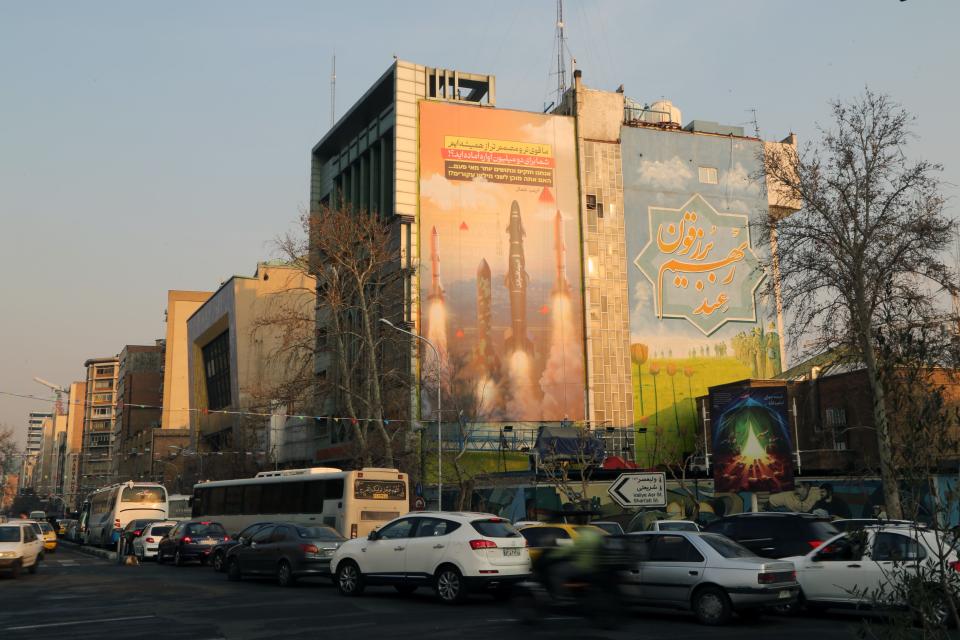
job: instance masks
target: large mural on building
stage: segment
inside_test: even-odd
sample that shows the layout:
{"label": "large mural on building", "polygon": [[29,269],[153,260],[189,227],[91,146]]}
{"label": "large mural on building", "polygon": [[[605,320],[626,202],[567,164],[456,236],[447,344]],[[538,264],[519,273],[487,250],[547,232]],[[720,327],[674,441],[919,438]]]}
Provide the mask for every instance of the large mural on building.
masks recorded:
{"label": "large mural on building", "polygon": [[452,402],[442,413],[473,422],[582,420],[584,416],[584,376],[577,179],[573,122],[571,118],[425,101],[420,102],[420,332],[436,346],[439,359],[428,349],[423,352],[421,375],[422,418],[434,416],[437,383]]}
{"label": "large mural on building", "polygon": [[761,142],[735,137],[626,127],[621,130],[629,300],[630,344],[636,422],[641,429],[637,442],[638,463],[653,465],[693,450],[694,440],[705,436],[697,423],[695,397],[705,395],[709,386],[750,378],[769,378],[781,373],[781,350],[773,302],[764,294],[765,273],[759,268],[763,249],[755,244],[749,223],[766,210],[766,198],[755,178],[760,168]]}

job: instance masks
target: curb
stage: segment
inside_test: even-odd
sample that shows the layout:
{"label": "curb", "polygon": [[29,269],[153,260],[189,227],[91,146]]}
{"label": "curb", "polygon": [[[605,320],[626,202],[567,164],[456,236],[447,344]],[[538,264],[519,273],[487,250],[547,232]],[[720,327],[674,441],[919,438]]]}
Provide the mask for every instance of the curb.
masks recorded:
{"label": "curb", "polygon": [[104,549],[87,546],[64,540],[60,540],[58,544],[77,552],[83,554],[101,558],[110,561],[116,562],[117,559],[116,552],[111,551]]}

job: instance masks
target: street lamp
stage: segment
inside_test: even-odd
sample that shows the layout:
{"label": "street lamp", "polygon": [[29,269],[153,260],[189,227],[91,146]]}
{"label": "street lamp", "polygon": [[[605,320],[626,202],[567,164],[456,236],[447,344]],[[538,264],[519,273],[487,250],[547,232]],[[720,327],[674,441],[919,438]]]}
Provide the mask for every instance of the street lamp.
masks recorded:
{"label": "street lamp", "polygon": [[442,511],[442,433],[441,410],[442,395],[441,376],[441,362],[439,350],[431,341],[424,337],[399,327],[388,320],[384,318],[380,318],[380,322],[400,332],[422,341],[432,349],[435,355],[437,366],[437,424],[438,432],[437,436],[438,446],[438,511]]}

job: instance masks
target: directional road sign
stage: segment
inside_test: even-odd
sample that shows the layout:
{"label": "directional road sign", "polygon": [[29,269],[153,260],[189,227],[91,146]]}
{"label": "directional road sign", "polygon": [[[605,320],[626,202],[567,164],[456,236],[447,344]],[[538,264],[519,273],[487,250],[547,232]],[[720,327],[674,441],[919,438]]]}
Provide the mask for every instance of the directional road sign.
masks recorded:
{"label": "directional road sign", "polygon": [[645,473],[625,473],[620,475],[609,488],[608,492],[617,503],[626,508],[645,507],[661,507],[666,506],[666,487],[665,472],[647,472]]}

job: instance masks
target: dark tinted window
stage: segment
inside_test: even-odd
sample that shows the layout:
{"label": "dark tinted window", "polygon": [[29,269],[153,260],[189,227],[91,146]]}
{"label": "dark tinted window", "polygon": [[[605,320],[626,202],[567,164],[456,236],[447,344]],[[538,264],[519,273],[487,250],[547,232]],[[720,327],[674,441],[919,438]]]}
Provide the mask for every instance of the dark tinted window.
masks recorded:
{"label": "dark tinted window", "polygon": [[841,532],[836,527],[827,521],[811,520],[808,524],[809,531],[815,535],[815,539],[822,541],[824,541],[836,535]]}
{"label": "dark tinted window", "polygon": [[168,534],[172,528],[171,526],[155,526],[150,529],[150,535],[162,537]]}
{"label": "dark tinted window", "polygon": [[664,536],[657,536],[650,559],[653,561],[668,562],[703,562],[704,558],[686,538],[679,536],[666,535]]}
{"label": "dark tinted window", "polygon": [[879,532],[875,539],[872,558],[876,561],[899,561],[924,559],[926,555],[924,548],[914,539],[908,536],[896,533],[886,532]]}
{"label": "dark tinted window", "polygon": [[225,491],[225,487],[215,487],[207,490],[205,495],[206,501],[204,515],[220,515],[224,513]]}
{"label": "dark tinted window", "polygon": [[635,561],[644,561],[649,560],[652,553],[653,544],[655,537],[650,535],[632,535],[627,537],[628,545],[628,551],[631,559]]}
{"label": "dark tinted window", "polygon": [[658,526],[660,531],[684,531],[697,532],[698,530],[697,526],[691,522],[671,522],[663,521],[665,522],[660,522]]}
{"label": "dark tinted window", "polygon": [[390,524],[382,528],[379,533],[379,537],[385,539],[394,539],[410,537],[414,521],[413,519],[403,519]]}
{"label": "dark tinted window", "polygon": [[344,480],[341,478],[329,480],[325,483],[325,495],[326,499],[334,499],[339,500],[343,498],[344,488]]}
{"label": "dark tinted window", "polygon": [[304,481],[280,483],[281,488],[279,511],[281,513],[300,513],[302,509]]}
{"label": "dark tinted window", "polygon": [[207,393],[208,408],[212,410],[222,409],[231,403],[231,390],[229,330],[219,335],[202,348],[202,352]]}
{"label": "dark tinted window", "polygon": [[261,513],[260,508],[262,489],[261,485],[247,485],[244,490],[242,513],[248,515],[255,515]]}
{"label": "dark tinted window", "polygon": [[723,557],[728,558],[756,557],[756,554],[738,543],[724,536],[710,533],[701,534],[701,539]]}
{"label": "dark tinted window", "polygon": [[300,538],[324,541],[343,541],[344,537],[339,534],[336,530],[330,527],[318,526],[314,527],[297,527],[297,533]]}
{"label": "dark tinted window", "polygon": [[226,535],[226,533],[222,526],[218,523],[195,523],[187,525],[184,535],[198,537],[217,537]]}
{"label": "dark tinted window", "polygon": [[250,541],[260,544],[267,541],[271,539],[272,534],[275,528],[274,526],[265,526],[254,534]]}
{"label": "dark tinted window", "polygon": [[198,488],[194,490],[194,495],[191,515],[194,517],[198,517],[203,515],[206,501],[205,498],[208,492],[208,489]]}
{"label": "dark tinted window", "polygon": [[706,530],[710,532],[721,534],[733,538],[737,537],[737,531],[736,522],[733,520],[718,520],[707,525]]}
{"label": "dark tinted window", "polygon": [[486,537],[501,538],[509,538],[521,536],[520,534],[512,525],[509,521],[497,518],[472,521],[471,525],[477,532]]}
{"label": "dark tinted window", "polygon": [[250,538],[261,528],[268,525],[264,523],[256,523],[249,526],[240,532],[237,537],[240,538]]}
{"label": "dark tinted window", "polygon": [[556,527],[543,526],[545,527],[536,526],[524,529],[520,531],[521,535],[527,540],[528,546],[536,548],[547,547],[554,547],[558,546],[557,541],[561,539],[569,539],[570,535],[566,530]]}
{"label": "dark tinted window", "polygon": [[303,513],[321,513],[323,510],[323,502],[325,498],[325,494],[327,481],[317,480],[304,482],[303,495]]}
{"label": "dark tinted window", "polygon": [[279,526],[274,529],[269,541],[275,543],[282,542],[294,539],[294,535],[290,528],[285,526]]}
{"label": "dark tinted window", "polygon": [[279,509],[282,495],[281,486],[276,483],[263,485],[259,513],[268,514],[280,513]]}
{"label": "dark tinted window", "polygon": [[434,518],[422,518],[417,529],[416,537],[433,537],[446,535],[459,528],[460,524],[455,522]]}
{"label": "dark tinted window", "polygon": [[226,488],[225,496],[224,513],[226,515],[236,515],[242,513],[243,493],[244,488],[241,486],[231,486]]}
{"label": "dark tinted window", "polygon": [[20,542],[21,536],[20,528],[11,526],[0,526],[0,542]]}
{"label": "dark tinted window", "polygon": [[33,542],[37,540],[37,536],[35,532],[32,527],[23,527],[24,542]]}

